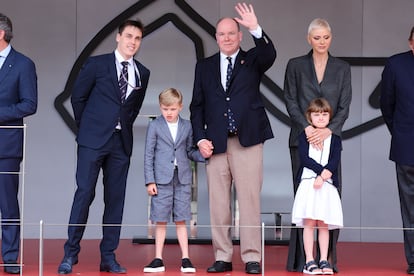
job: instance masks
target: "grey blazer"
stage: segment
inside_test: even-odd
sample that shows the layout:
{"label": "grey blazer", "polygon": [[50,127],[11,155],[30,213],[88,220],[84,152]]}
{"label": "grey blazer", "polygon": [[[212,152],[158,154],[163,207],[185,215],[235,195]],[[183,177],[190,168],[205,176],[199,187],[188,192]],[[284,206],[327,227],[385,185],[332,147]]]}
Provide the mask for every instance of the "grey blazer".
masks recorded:
{"label": "grey blazer", "polygon": [[145,184],[153,183],[160,184],[166,184],[170,183],[174,175],[175,166],[174,159],[177,159],[178,177],[181,184],[188,184],[192,183],[192,171],[190,159],[199,162],[204,162],[204,159],[198,149],[193,146],[192,128],[190,121],[179,117],[177,134],[175,142],[174,142],[166,121],[163,116],[159,116],[150,122],[147,129],[144,160],[144,168]]}
{"label": "grey blazer", "polygon": [[349,64],[342,60],[329,55],[325,73],[322,82],[318,83],[313,64],[312,50],[307,55],[294,58],[289,60],[286,70],[284,86],[284,94],[287,110],[291,119],[291,130],[289,140],[289,147],[298,147],[298,136],[309,124],[306,119],[305,114],[310,101],[316,98],[323,97],[329,102],[333,111],[333,115],[328,126],[333,133],[341,137],[342,127],[349,114],[349,109],[352,96],[351,77],[351,73]]}

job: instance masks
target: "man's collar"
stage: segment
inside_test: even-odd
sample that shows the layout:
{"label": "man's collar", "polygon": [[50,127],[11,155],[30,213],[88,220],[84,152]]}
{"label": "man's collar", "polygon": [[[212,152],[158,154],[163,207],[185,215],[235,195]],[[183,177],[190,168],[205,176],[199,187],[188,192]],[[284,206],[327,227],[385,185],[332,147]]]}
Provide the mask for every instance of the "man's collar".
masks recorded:
{"label": "man's collar", "polygon": [[120,63],[124,61],[127,61],[131,64],[129,65],[133,65],[133,57],[132,57],[129,59],[125,60],[117,49],[114,52],[116,60]]}
{"label": "man's collar", "polygon": [[[240,51],[240,50],[239,48],[236,52],[229,56],[232,58],[233,62],[234,61],[237,55]],[[221,52],[220,51],[220,55],[221,59],[225,60],[228,56]]]}
{"label": "man's collar", "polygon": [[11,50],[11,46],[9,43],[4,49],[0,51],[0,56],[6,58],[10,52]]}

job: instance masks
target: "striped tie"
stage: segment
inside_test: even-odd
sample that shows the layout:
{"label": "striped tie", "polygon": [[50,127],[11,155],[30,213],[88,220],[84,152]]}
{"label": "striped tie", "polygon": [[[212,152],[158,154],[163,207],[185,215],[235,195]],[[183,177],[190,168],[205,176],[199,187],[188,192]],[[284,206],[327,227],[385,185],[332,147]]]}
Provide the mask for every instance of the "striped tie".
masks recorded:
{"label": "striped tie", "polygon": [[125,100],[127,91],[128,79],[128,64],[130,64],[126,61],[121,62],[121,63],[123,67],[122,68],[119,80],[119,86],[121,97],[121,102],[123,103]]}

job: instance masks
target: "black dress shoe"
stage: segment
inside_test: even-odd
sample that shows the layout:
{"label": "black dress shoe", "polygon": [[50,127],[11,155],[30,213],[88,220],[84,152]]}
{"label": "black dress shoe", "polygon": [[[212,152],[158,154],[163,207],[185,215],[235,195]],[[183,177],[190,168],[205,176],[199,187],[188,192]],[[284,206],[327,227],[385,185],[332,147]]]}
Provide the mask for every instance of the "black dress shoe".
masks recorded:
{"label": "black dress shoe", "polygon": [[259,262],[247,262],[245,268],[245,272],[248,274],[259,274],[261,273],[261,269],[260,264]]}
{"label": "black dress shoe", "polygon": [[72,266],[78,263],[78,258],[76,257],[64,257],[58,268],[58,273],[61,274],[68,274],[72,273]]}
{"label": "black dress shoe", "polygon": [[407,269],[407,274],[414,274],[414,264],[410,264]]}
{"label": "black dress shoe", "polygon": [[103,272],[108,272],[120,274],[124,274],[127,272],[126,268],[122,267],[119,263],[114,260],[115,261],[113,261],[109,263],[101,263],[100,266],[100,271]]}
{"label": "black dress shoe", "polygon": [[16,265],[18,264],[14,262],[5,262],[4,271],[5,273],[12,274],[20,274],[20,265]]}
{"label": "black dress shoe", "polygon": [[207,269],[207,272],[210,273],[217,273],[229,271],[232,271],[232,264],[231,262],[217,261],[212,265],[212,266]]}

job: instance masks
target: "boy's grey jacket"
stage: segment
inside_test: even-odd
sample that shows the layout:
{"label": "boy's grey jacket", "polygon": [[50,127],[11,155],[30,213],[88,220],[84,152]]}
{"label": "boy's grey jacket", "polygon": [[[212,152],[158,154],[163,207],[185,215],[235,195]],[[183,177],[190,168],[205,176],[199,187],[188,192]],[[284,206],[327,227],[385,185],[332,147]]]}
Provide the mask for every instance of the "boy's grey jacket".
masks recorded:
{"label": "boy's grey jacket", "polygon": [[153,183],[160,184],[166,184],[170,183],[174,175],[175,166],[174,159],[177,159],[178,177],[181,184],[188,184],[192,183],[192,171],[190,159],[197,162],[204,162],[204,159],[198,149],[193,146],[192,129],[190,121],[179,117],[176,140],[174,142],[164,116],[159,116],[149,123],[147,130],[144,160],[144,168],[145,184]]}

